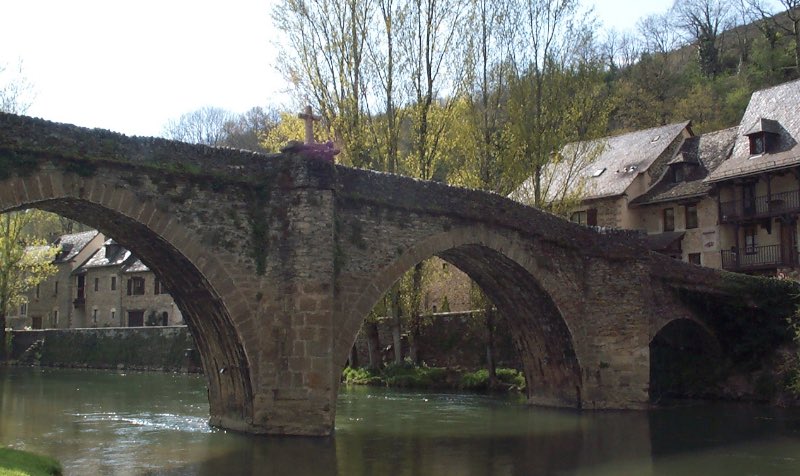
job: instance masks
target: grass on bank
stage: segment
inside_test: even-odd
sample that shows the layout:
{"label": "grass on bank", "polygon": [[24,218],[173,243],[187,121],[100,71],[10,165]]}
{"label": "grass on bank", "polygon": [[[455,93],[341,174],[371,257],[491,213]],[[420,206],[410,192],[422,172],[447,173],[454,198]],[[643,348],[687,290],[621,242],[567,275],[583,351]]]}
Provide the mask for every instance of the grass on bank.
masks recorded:
{"label": "grass on bank", "polygon": [[63,472],[61,465],[58,461],[50,457],[8,448],[0,448],[0,476],[60,476]]}
{"label": "grass on bank", "polygon": [[[347,384],[366,385],[384,385],[388,387],[426,389],[441,389],[445,388],[462,390],[481,391],[490,390],[489,373],[486,369],[470,372],[453,369],[435,367],[415,366],[408,363],[401,364],[391,364],[380,370],[372,370],[364,368],[345,368],[342,377],[342,381]],[[496,372],[501,388],[513,390],[523,390],[525,386],[525,379],[523,373],[514,369],[499,368]]]}

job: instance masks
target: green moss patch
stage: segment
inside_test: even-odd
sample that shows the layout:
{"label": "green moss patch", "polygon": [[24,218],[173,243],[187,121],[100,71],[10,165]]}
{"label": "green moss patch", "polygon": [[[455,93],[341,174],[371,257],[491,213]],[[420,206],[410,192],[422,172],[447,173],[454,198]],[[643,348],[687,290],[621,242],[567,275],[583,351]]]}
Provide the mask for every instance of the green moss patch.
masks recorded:
{"label": "green moss patch", "polygon": [[51,457],[39,455],[33,453],[7,448],[0,448],[0,476],[43,476],[60,475],[64,473],[59,462]]}

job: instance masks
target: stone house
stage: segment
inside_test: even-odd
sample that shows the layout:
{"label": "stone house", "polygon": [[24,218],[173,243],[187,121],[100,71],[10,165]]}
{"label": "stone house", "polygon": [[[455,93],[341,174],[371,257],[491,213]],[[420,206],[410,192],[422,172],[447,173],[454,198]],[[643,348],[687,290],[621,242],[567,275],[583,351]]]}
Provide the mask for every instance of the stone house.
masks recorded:
{"label": "stone house", "polygon": [[[582,224],[640,230],[652,249],[694,264],[742,272],[774,275],[796,273],[800,263],[800,241],[798,237],[798,219],[800,208],[800,80],[754,92],[739,126],[696,136],[687,122],[629,133],[585,143],[567,144],[547,172],[558,190],[577,190],[579,204],[572,209],[571,220]],[[530,180],[511,196],[519,199]],[[559,199],[558,194],[549,193],[548,200]]]}
{"label": "stone house", "polygon": [[27,317],[16,321],[14,327],[28,326],[35,329],[48,328],[63,328],[76,327],[86,320],[82,309],[75,307],[73,302],[78,291],[75,287],[79,284],[72,279],[72,272],[86,261],[103,242],[106,238],[96,230],[91,230],[86,232],[62,235],[53,242],[53,246],[61,247],[53,262],[57,270],[55,274],[42,282],[28,293]]}
{"label": "stone house", "polygon": [[55,240],[53,245],[62,247],[54,261],[58,272],[28,292],[28,303],[15,312],[9,319],[10,327],[17,329],[28,327],[35,329],[56,328],[107,327],[154,325],[174,325],[183,323],[182,317],[171,297],[152,271],[126,249],[113,240],[106,240],[102,233],[93,230],[82,233],[64,235]]}
{"label": "stone house", "polygon": [[[542,175],[542,188],[545,199],[550,202],[561,199],[570,194],[578,194],[580,204],[573,209],[571,219],[578,223],[595,226],[636,229],[639,225],[629,206],[630,202],[645,192],[659,179],[686,139],[693,136],[690,122],[687,121],[590,141],[567,144],[556,155],[556,160],[546,167]],[[533,190],[533,178],[529,178],[512,194],[512,198],[529,204]]]}
{"label": "stone house", "polygon": [[112,239],[105,241],[83,265],[73,272],[74,281],[86,283],[85,293],[76,297],[76,302],[81,298],[87,320],[81,324],[85,327],[137,327],[147,325],[173,325],[182,323],[182,318],[171,297],[152,271],[130,252]]}
{"label": "stone house", "polygon": [[660,179],[647,191],[630,202],[630,211],[638,222],[636,229],[645,230],[647,243],[651,249],[694,264],[717,268],[721,266],[717,200],[711,193],[712,187],[704,181],[731,153],[738,128],[735,127],[687,138],[679,151],[669,162]]}
{"label": "stone house", "polygon": [[772,275],[791,272],[798,268],[798,216],[800,212],[800,111],[800,81],[793,81],[753,93],[740,124],[731,156],[709,175],[705,182],[712,187],[712,193],[718,197],[718,212],[720,227],[721,268],[734,271]]}

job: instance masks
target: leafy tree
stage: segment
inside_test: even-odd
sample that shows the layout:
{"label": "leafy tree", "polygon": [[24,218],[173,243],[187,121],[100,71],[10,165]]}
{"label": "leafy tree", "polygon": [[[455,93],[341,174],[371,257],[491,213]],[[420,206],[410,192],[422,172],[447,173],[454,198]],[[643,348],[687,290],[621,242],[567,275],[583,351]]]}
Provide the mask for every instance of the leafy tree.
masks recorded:
{"label": "leafy tree", "polygon": [[313,102],[325,121],[331,126],[337,143],[342,149],[341,159],[346,163],[358,167],[370,167],[370,159],[365,140],[366,129],[365,116],[366,107],[364,98],[367,93],[365,69],[366,42],[369,24],[374,8],[373,1],[353,0],[340,1],[332,0],[283,0],[274,7],[273,16],[276,26],[285,34],[286,52],[279,60],[282,73],[295,87],[298,98]]}
{"label": "leafy tree", "polygon": [[[26,239],[24,231],[35,218],[35,213],[25,211],[8,213],[0,215],[0,328],[3,333],[3,338],[0,342],[6,343],[6,318],[10,310],[21,304],[25,301],[25,292],[56,272],[56,268],[52,263],[57,250],[47,246],[40,240]],[[0,348],[0,359],[5,358],[5,343]]]}

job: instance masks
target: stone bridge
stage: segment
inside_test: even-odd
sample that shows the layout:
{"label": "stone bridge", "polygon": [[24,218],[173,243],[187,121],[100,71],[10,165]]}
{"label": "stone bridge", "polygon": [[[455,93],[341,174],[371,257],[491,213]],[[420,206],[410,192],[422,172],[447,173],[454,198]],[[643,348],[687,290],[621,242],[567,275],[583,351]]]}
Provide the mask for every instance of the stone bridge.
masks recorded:
{"label": "stone bridge", "polygon": [[137,138],[0,113],[0,212],[38,207],[95,227],[130,249],[161,278],[171,292],[198,344],[208,383],[211,424],[251,433],[326,435],[332,432],[341,372],[365,315],[400,276],[420,261],[436,255],[456,266],[477,282],[507,319],[525,369],[529,403],[578,408],[625,409],[646,407],[649,400],[651,340],[667,325],[676,321],[689,322],[706,332],[704,323],[679,297],[681,290],[719,295],[732,292],[721,272],[688,265],[648,252],[640,241],[623,232],[602,234],[496,195],[351,168],[300,156],[273,156],[146,138]]}

